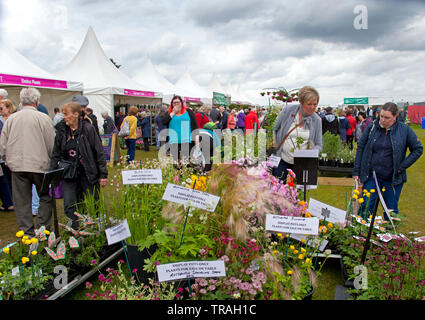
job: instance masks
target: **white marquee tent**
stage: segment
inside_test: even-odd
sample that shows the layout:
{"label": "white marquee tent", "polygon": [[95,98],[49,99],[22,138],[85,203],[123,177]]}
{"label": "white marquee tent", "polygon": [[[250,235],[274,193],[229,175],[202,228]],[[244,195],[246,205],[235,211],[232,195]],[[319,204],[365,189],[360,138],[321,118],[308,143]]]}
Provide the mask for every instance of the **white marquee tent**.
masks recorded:
{"label": "white marquee tent", "polygon": [[133,80],[149,89],[149,90],[162,92],[163,96],[163,102],[170,103],[171,99],[175,94],[180,95],[183,97],[191,97],[191,93],[183,89],[177,87],[170,82],[160,73],[157,70],[148,57],[145,62],[139,70],[135,74],[132,78]]}
{"label": "white marquee tent", "polygon": [[[207,103],[212,104],[212,92],[210,92],[206,89],[202,87],[194,81],[187,69],[184,73],[176,83],[175,85],[177,90],[185,90],[181,95],[184,95],[187,91],[190,95],[189,97],[185,96],[185,98],[190,98]],[[180,94],[179,91],[176,93]]]}
{"label": "white marquee tent", "polygon": [[30,61],[16,50],[1,42],[0,47],[0,87],[8,91],[8,98],[18,107],[20,102],[19,93],[23,87],[36,87],[41,93],[40,103],[44,105],[48,110],[50,116],[54,116],[54,107],[60,107],[71,100],[74,95],[81,94],[83,87],[83,83],[75,81],[62,80],[68,78],[64,77],[59,77],[48,72],[39,67]]}
{"label": "white marquee tent", "polygon": [[225,93],[226,93],[224,88],[222,86],[215,73],[214,72],[209,83],[207,87],[207,90],[212,93],[215,92],[224,94]]}
{"label": "white marquee tent", "polygon": [[[83,93],[89,100],[89,105],[93,110],[98,119],[101,118],[101,112],[106,111],[114,118],[114,104],[157,104],[162,102],[162,93],[152,91],[131,79],[119,70],[110,60],[105,54],[92,28],[89,28],[82,45],[77,53],[68,65],[56,74],[59,76],[78,80],[84,82],[84,88]],[[97,121],[101,125],[102,121]]]}

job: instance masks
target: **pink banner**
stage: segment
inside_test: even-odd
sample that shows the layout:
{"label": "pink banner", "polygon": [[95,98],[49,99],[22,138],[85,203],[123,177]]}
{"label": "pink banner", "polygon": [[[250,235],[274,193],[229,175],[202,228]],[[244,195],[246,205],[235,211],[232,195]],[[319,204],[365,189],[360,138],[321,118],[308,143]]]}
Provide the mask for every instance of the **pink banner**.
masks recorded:
{"label": "pink banner", "polygon": [[124,89],[124,94],[127,95],[131,96],[146,97],[154,97],[155,95],[155,93],[154,92],[146,91],[141,91],[126,89]]}
{"label": "pink banner", "polygon": [[194,98],[188,97],[184,97],[184,101],[194,101],[199,102],[202,100],[199,98]]}
{"label": "pink banner", "polygon": [[46,79],[28,77],[4,74],[0,74],[0,84],[17,85],[30,86],[39,87],[43,87],[56,88],[67,89],[67,83],[66,81]]}

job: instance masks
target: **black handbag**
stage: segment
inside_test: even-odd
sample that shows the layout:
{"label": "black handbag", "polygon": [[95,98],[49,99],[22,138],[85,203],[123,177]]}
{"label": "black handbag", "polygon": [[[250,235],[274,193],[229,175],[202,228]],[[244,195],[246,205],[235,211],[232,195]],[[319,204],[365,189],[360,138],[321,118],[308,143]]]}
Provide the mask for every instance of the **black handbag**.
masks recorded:
{"label": "black handbag", "polygon": [[62,176],[63,180],[75,180],[77,177],[78,160],[79,156],[79,146],[80,138],[82,134],[82,131],[81,131],[78,138],[77,142],[76,155],[74,160],[60,160],[58,163],[58,167],[64,169]]}

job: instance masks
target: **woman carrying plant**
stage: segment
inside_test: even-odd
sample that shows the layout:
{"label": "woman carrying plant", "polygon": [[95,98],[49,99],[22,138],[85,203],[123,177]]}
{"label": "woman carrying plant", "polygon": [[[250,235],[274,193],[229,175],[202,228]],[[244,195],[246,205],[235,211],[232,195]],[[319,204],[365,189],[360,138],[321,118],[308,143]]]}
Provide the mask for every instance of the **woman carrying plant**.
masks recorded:
{"label": "woman carrying plant", "polygon": [[168,113],[164,114],[163,123],[169,129],[168,136],[168,142],[171,148],[171,153],[175,162],[180,163],[184,159],[188,159],[192,148],[194,144],[198,145],[199,141],[197,135],[194,142],[192,138],[192,132],[198,128],[198,126],[195,115],[191,109],[186,107],[181,96],[174,96],[171,101]]}
{"label": "woman carrying plant", "polygon": [[126,121],[129,123],[129,134],[128,136],[124,137],[127,148],[127,158],[126,162],[129,163],[129,162],[134,160],[135,156],[137,132],[137,116],[138,110],[137,106],[130,106],[130,107],[128,111],[128,116],[125,117],[120,127],[121,130]]}
{"label": "woman carrying plant", "polygon": [[[78,217],[74,215],[76,208],[76,204],[82,201],[86,192],[92,193],[97,201],[100,187],[106,187],[108,173],[102,144],[93,126],[87,117],[81,112],[81,107],[78,103],[72,102],[64,105],[62,109],[63,115],[63,121],[59,122],[56,127],[56,134],[50,169],[54,170],[64,166],[64,175],[62,181],[65,214],[72,222],[72,229],[78,229]],[[75,171],[71,170],[73,165],[76,169]]]}
{"label": "woman carrying plant", "polygon": [[300,104],[292,104],[285,106],[280,114],[277,118],[274,127],[274,147],[277,155],[281,157],[279,165],[273,168],[273,175],[283,181],[286,181],[287,173],[287,169],[293,169],[294,163],[294,158],[293,154],[295,149],[310,149],[312,148],[322,150],[322,122],[320,117],[315,113],[319,100],[319,94],[316,89],[308,86],[302,87],[298,93]]}
{"label": "woman carrying plant", "polygon": [[[353,171],[353,178],[360,181],[363,185],[363,189],[367,190],[376,189],[375,181],[373,175],[373,171],[375,171],[378,183],[380,188],[384,188],[383,197],[386,205],[388,209],[392,209],[394,213],[398,213],[398,203],[403,185],[407,180],[406,169],[410,167],[423,153],[423,146],[412,129],[407,125],[397,120],[398,112],[397,105],[391,102],[385,103],[373,124],[367,127],[358,143],[357,148]],[[370,192],[369,206],[366,213],[364,209],[366,201],[363,202],[360,211],[365,212],[364,217],[368,217],[373,211],[378,192]],[[406,157],[407,148],[409,148],[410,154]],[[388,220],[385,214],[385,219]]]}

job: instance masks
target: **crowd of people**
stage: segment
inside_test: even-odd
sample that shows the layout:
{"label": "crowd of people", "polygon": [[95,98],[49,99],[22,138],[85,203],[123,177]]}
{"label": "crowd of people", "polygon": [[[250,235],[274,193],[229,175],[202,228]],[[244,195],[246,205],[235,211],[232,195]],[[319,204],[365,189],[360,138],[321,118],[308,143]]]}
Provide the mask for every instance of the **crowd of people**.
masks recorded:
{"label": "crowd of people", "polygon": [[[97,119],[89,105],[87,97],[80,95],[74,96],[70,102],[55,108],[53,118],[49,116],[46,108],[40,104],[41,93],[36,89],[30,87],[21,89],[19,108],[12,103],[5,89],[0,89],[0,193],[2,204],[0,211],[15,211],[18,226],[25,234],[33,236],[36,229],[43,225],[50,229],[52,222],[52,198],[42,185],[44,175],[47,171],[63,169],[61,184],[64,201],[64,209],[72,228],[78,228],[78,221],[75,216],[76,206],[89,191],[98,199],[100,188],[107,184],[108,173]],[[282,181],[286,181],[288,170],[294,167],[294,149],[322,149],[323,135],[327,132],[336,135],[352,150],[356,150],[353,177],[369,189],[376,185],[372,172],[376,174],[379,184],[389,190],[384,195],[387,206],[398,213],[398,203],[403,185],[406,181],[406,171],[423,153],[422,145],[411,128],[404,123],[403,116],[395,103],[389,102],[378,108],[364,110],[356,108],[318,108],[320,94],[314,87],[306,86],[298,91],[299,103],[288,104],[281,109],[273,125],[273,146],[271,153],[280,158],[279,164],[273,168],[272,173]],[[176,163],[180,163],[184,154],[191,154],[193,149],[201,152],[204,159],[211,160],[213,149],[221,144],[221,133],[225,130],[235,130],[247,134],[266,127],[268,114],[265,109],[254,106],[235,108],[204,104],[195,109],[178,96],[174,96],[169,105],[161,104],[152,120],[148,112],[131,105],[127,114],[117,113],[114,120],[107,112],[102,112],[104,134],[119,133],[127,127],[128,133],[123,136],[127,149],[127,162],[134,161],[138,127],[145,151],[149,151],[152,135],[151,124],[154,128],[157,151],[167,142]],[[208,142],[209,148],[198,148],[203,142]],[[204,164],[206,171],[211,170],[211,162]],[[407,148],[410,152],[406,158]]]}

